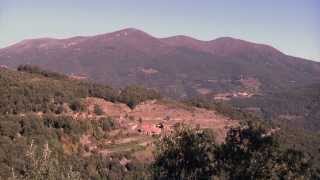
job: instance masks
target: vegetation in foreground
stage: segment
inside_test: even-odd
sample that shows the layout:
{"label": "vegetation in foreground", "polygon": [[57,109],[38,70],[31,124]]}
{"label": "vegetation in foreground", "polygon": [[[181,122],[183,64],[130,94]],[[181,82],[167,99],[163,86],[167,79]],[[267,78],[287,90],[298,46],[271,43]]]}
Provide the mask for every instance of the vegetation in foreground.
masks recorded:
{"label": "vegetation in foreground", "polygon": [[[74,155],[67,156],[53,148],[53,144],[45,142],[42,146],[36,145],[34,139],[16,154],[13,150],[19,150],[16,148],[11,149],[14,145],[23,147],[22,143],[18,144],[13,144],[6,148],[2,146],[2,150],[8,149],[6,157],[2,156],[2,173],[8,173],[5,177],[13,179],[178,179],[286,179],[318,179],[320,171],[313,166],[313,157],[295,149],[284,149],[280,148],[279,143],[272,129],[267,129],[261,123],[253,122],[247,122],[238,127],[230,129],[224,143],[220,144],[216,143],[213,134],[210,130],[194,128],[179,124],[176,127],[174,132],[165,136],[160,137],[156,144],[155,160],[151,163],[146,163],[140,166],[134,162],[131,163],[124,168],[120,163],[116,161],[116,156],[109,158],[98,156],[88,158],[84,158],[79,155]],[[3,171],[6,166],[7,170]],[[4,164],[8,162],[11,164]]]}
{"label": "vegetation in foreground", "polygon": [[[316,167],[320,168],[320,134],[319,132],[304,128],[299,125],[299,121],[297,122],[293,120],[286,120],[279,118],[275,118],[261,117],[260,113],[256,113],[251,111],[244,110],[244,107],[240,108],[235,106],[230,105],[230,103],[220,102],[213,101],[207,98],[199,97],[195,97],[184,102],[191,106],[193,106],[210,110],[214,110],[228,117],[244,121],[251,121],[255,122],[259,121],[263,121],[265,125],[271,128],[277,129],[277,137],[280,143],[281,148],[287,148],[296,149],[305,153],[313,155]],[[286,104],[286,106],[296,107],[297,106],[301,107],[305,106],[298,103],[300,102],[295,99],[293,105],[288,99],[284,101],[280,99],[278,100],[281,101],[277,111],[271,111],[277,103],[266,104],[262,105],[258,103],[257,106],[269,109],[264,113],[272,113],[277,114],[285,109],[282,105]],[[309,104],[312,105],[317,106],[320,101],[315,100],[315,97],[319,98],[320,96],[313,95],[320,92],[320,91],[311,91],[310,97],[306,99],[303,103],[306,105],[308,101],[313,103]],[[317,116],[317,110],[314,108],[312,108],[313,112],[305,111],[307,115],[315,117]],[[315,118],[308,123],[313,124],[316,120]],[[240,100],[243,102],[249,101],[251,100]],[[307,122],[303,122],[304,125]],[[287,96],[291,96],[290,94]]]}
{"label": "vegetation in foreground", "polygon": [[193,129],[183,126],[178,126],[174,133],[161,139],[158,144],[157,154],[153,166],[153,175],[154,179],[315,179],[319,178],[319,169],[316,169],[313,165],[312,157],[294,149],[283,149],[279,147],[279,142],[273,133],[271,129],[266,129],[261,123],[249,121],[240,127],[230,129],[223,144],[216,144],[210,131],[198,129]]}
{"label": "vegetation in foreground", "polygon": [[[217,144],[209,130],[193,129],[179,125],[172,134],[160,138],[156,146],[155,160],[151,163],[142,162],[132,156],[132,152],[121,152],[106,156],[96,153],[85,157],[89,147],[83,146],[78,142],[83,134],[88,134],[98,139],[102,137],[108,137],[112,131],[117,129],[117,124],[110,118],[102,118],[94,120],[76,120],[70,116],[66,116],[64,112],[68,111],[79,112],[84,109],[81,99],[88,97],[98,97],[114,102],[124,102],[132,108],[137,104],[149,99],[160,98],[158,94],[152,91],[133,86],[127,88],[121,93],[109,87],[71,79],[67,77],[26,66],[19,68],[20,72],[0,68],[0,114],[0,177],[6,179],[144,179],[207,179],[211,178],[222,179],[315,179],[319,178],[319,171],[313,166],[312,157],[289,146],[281,146],[282,139],[271,133],[270,129],[259,124],[256,117],[228,107],[223,104],[212,104],[194,100],[190,105],[209,109],[212,108],[221,113],[237,119],[249,119],[251,123],[246,123],[242,126],[230,130],[223,144]],[[96,106],[94,110],[97,115],[103,113]],[[297,144],[294,140],[290,144]]]}

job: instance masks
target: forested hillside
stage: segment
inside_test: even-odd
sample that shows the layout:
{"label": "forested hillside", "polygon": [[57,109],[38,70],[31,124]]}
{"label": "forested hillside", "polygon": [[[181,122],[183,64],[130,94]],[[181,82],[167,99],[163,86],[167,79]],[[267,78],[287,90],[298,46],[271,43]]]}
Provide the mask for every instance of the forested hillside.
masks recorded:
{"label": "forested hillside", "polygon": [[[0,67],[0,177],[6,179],[10,178],[15,179],[162,179],[209,178],[214,177],[227,179],[248,178],[258,179],[275,178],[293,179],[297,178],[308,179],[315,179],[319,177],[316,171],[318,154],[314,150],[317,145],[318,141],[311,141],[310,135],[302,132],[297,136],[292,128],[278,130],[279,126],[271,124],[267,125],[256,116],[228,106],[222,103],[204,101],[200,99],[190,100],[182,103],[163,98],[157,91],[137,86],[131,86],[119,90],[103,85],[94,84],[67,76],[43,70],[33,66],[26,65],[18,67],[17,71]],[[291,137],[298,137],[302,139],[296,139]]]}
{"label": "forested hillside", "polygon": [[241,108],[251,109],[255,111],[260,114],[265,119],[273,120],[275,122],[286,122],[293,127],[297,127],[302,128],[316,132],[319,132],[320,126],[320,84],[315,84],[305,87],[296,88],[288,90],[284,90],[277,92],[269,93],[262,96],[254,96],[250,98],[244,99],[235,99],[231,102]]}
{"label": "forested hillside", "polygon": [[[107,134],[120,126],[116,121],[106,115],[101,115],[101,110],[97,106],[93,112],[100,115],[89,117],[82,117],[77,114],[85,111],[86,106],[83,100],[87,97],[95,97],[114,102],[122,101],[133,106],[140,102],[149,98],[154,99],[159,97],[151,97],[150,92],[156,94],[154,91],[141,88],[134,88],[134,95],[129,95],[132,91],[126,90],[121,94],[109,87],[73,79],[66,76],[42,70],[33,66],[19,66],[18,71],[10,70],[3,68],[0,69],[0,140],[0,179],[8,177],[22,179],[41,179],[45,178],[54,179],[83,179],[105,177],[113,178],[117,177],[121,178],[134,176],[136,169],[141,169],[139,161],[130,163],[126,162],[123,166],[119,162],[124,159],[136,159],[129,153],[125,153],[121,152],[112,154],[112,158],[95,153],[89,156],[84,154],[91,152],[90,144],[86,144],[86,137],[92,137],[97,141],[105,136],[116,139],[111,135]],[[143,90],[144,95],[138,90]],[[143,172],[137,170],[137,173]]]}

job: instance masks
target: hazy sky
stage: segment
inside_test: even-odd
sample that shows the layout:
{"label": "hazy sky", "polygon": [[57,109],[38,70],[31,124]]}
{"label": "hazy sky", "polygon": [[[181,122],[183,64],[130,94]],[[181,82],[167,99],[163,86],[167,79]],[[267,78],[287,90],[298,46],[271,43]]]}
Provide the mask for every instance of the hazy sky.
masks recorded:
{"label": "hazy sky", "polygon": [[109,32],[129,27],[137,28],[147,32],[157,37],[163,37],[181,34],[188,35],[204,40],[209,40],[224,36],[229,36],[256,42],[269,44],[288,54],[320,61],[320,0],[197,0],[93,0],[0,0],[0,48],[27,38],[48,37],[56,37],[60,38],[81,35],[91,35]]}

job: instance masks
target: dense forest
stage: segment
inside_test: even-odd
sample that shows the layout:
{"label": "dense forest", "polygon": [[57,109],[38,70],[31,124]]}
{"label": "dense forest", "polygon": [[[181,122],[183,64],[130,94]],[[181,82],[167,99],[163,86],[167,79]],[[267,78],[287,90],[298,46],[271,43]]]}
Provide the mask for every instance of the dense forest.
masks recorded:
{"label": "dense forest", "polygon": [[[64,75],[42,70],[34,66],[23,65],[18,67],[18,71],[10,70],[4,68],[0,69],[0,114],[0,164],[0,177],[4,178],[31,179],[80,179],[123,178],[127,179],[136,173],[143,173],[135,170],[144,167],[139,162],[131,163],[124,167],[118,163],[124,157],[129,158],[131,154],[115,154],[111,157],[102,157],[97,154],[89,157],[81,157],[80,154],[87,151],[85,147],[79,146],[79,140],[81,135],[87,133],[97,138],[107,136],[108,132],[116,128],[118,124],[111,118],[102,117],[94,120],[84,119],[76,120],[69,111],[74,113],[84,111],[85,106],[82,101],[83,98],[92,97],[102,98],[112,102],[122,102],[133,108],[138,103],[148,99],[156,99],[161,97],[156,91],[136,86],[130,86],[124,89],[120,92],[115,90],[110,87],[72,79]],[[99,115],[99,108],[95,108],[95,112]],[[129,168],[131,171],[127,172]]]}
{"label": "dense forest", "polygon": [[153,160],[145,162],[132,155],[140,150],[140,146],[129,152],[120,152],[105,156],[98,153],[87,155],[91,147],[80,144],[84,134],[90,134],[96,141],[112,136],[112,132],[122,127],[112,117],[100,116],[104,113],[96,106],[94,110],[97,116],[91,119],[87,117],[77,117],[73,115],[86,110],[82,99],[89,97],[101,98],[111,102],[126,104],[131,108],[146,100],[163,98],[157,91],[136,86],[129,86],[120,90],[114,89],[110,87],[74,79],[70,77],[46,71],[33,66],[24,65],[18,67],[17,71],[1,68],[0,71],[0,177],[6,179],[208,179],[212,178],[219,179],[318,179],[319,175],[317,156],[319,152],[317,141],[311,142],[315,137],[301,131],[297,132],[289,126],[281,125],[281,131],[274,131],[280,126],[273,123],[267,123],[257,116],[232,107],[226,104],[199,99],[194,99],[183,102],[190,106],[212,109],[228,117],[241,120],[241,125],[230,129],[223,143],[217,143],[213,134],[210,129],[200,129],[177,124],[173,132],[162,136],[153,136],[155,149]]}
{"label": "dense forest", "polygon": [[18,67],[18,72],[5,69],[0,69],[1,74],[0,79],[1,86],[0,89],[0,96],[1,100],[0,109],[0,114],[17,114],[27,112],[44,112],[42,113],[50,112],[59,114],[62,111],[65,104],[69,104],[70,108],[74,110],[79,110],[81,103],[79,102],[81,98],[90,97],[95,97],[104,99],[113,102],[121,102],[126,104],[132,108],[137,104],[148,99],[158,99],[162,97],[155,90],[143,88],[135,85],[126,87],[120,92],[108,86],[91,83],[89,82],[72,79],[66,76],[52,72],[42,70],[35,66],[23,65]]}
{"label": "dense forest", "polygon": [[320,84],[314,84],[306,87],[292,88],[294,89],[280,91],[271,93],[267,93],[262,96],[255,96],[251,98],[245,99],[234,99],[232,103],[237,106],[241,108],[248,108],[257,107],[257,110],[262,117],[266,119],[274,120],[279,121],[290,121],[292,126],[298,127],[313,131],[318,131],[320,127],[320,121],[319,123],[320,115]]}

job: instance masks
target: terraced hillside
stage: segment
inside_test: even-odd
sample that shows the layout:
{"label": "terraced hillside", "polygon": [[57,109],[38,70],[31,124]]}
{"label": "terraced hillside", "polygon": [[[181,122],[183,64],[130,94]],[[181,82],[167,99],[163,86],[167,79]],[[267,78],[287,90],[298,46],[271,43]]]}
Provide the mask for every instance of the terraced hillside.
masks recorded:
{"label": "terraced hillside", "polygon": [[142,172],[144,165],[152,161],[154,148],[153,142],[160,136],[170,132],[177,123],[181,123],[213,129],[219,141],[222,142],[228,129],[232,126],[237,126],[238,121],[224,116],[213,110],[208,110],[185,105],[181,103],[163,99],[148,99],[131,108],[122,101],[130,103],[130,101],[123,101],[127,95],[116,91],[109,87],[93,84],[61,75],[34,68],[21,67],[19,71],[9,70],[5,68],[0,68],[0,95],[1,101],[0,110],[0,177],[6,178],[11,177],[12,173],[22,174],[35,167],[30,167],[31,160],[43,161],[29,154],[45,152],[50,153],[45,156],[61,159],[54,163],[51,168],[56,171],[61,172],[61,176],[72,174],[76,176],[80,174],[82,178],[106,177],[130,177]]}

